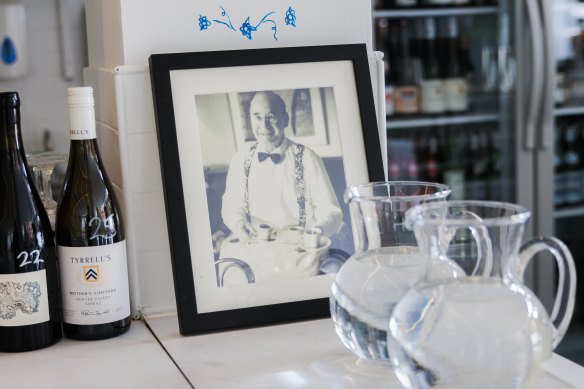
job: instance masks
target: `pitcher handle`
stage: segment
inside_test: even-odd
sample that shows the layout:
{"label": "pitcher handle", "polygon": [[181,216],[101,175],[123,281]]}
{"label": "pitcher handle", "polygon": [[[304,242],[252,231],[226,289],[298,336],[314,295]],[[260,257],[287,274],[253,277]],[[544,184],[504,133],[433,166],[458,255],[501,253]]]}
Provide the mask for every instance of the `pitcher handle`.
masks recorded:
{"label": "pitcher handle", "polygon": [[[522,277],[527,266],[533,257],[540,252],[546,250],[550,252],[556,260],[558,267],[558,285],[553,308],[550,317],[553,327],[554,332],[553,337],[553,348],[555,349],[564,336],[571,320],[575,303],[576,281],[576,270],[573,258],[567,246],[561,241],[554,237],[533,237],[524,242],[520,249],[520,273]],[[566,281],[566,277],[568,277],[568,290],[567,299],[564,298],[564,288]],[[566,308],[562,317],[560,314],[560,309],[565,299]],[[559,319],[559,326],[554,325]]]}
{"label": "pitcher handle", "polygon": [[[471,275],[474,276],[478,274],[482,263],[485,266],[479,276],[489,276],[493,267],[493,253],[491,241],[487,227],[479,223],[477,226],[471,225],[462,227],[458,226],[444,234],[443,235],[447,241],[445,246],[449,245],[451,240],[453,239],[458,228],[468,228],[476,242],[478,254],[477,262],[473,270]],[[482,218],[481,218],[473,212],[465,210],[456,213],[456,216],[463,216],[476,221],[482,222]]]}
{"label": "pitcher handle", "polygon": [[477,263],[473,271],[472,275],[475,276],[479,272],[481,263],[484,263],[484,267],[482,273],[478,275],[487,277],[490,275],[493,268],[493,253],[491,240],[487,228],[482,225],[477,228],[473,227],[469,227],[472,235],[476,241],[479,254],[479,256],[477,259]]}

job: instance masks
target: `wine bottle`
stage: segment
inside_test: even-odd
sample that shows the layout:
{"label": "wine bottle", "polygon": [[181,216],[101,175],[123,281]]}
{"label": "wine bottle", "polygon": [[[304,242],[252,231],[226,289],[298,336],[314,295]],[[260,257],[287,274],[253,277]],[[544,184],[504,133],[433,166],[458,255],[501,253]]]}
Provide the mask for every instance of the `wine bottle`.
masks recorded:
{"label": "wine bottle", "polygon": [[414,148],[416,160],[417,168],[417,179],[421,181],[428,181],[427,176],[426,158],[428,153],[429,141],[427,128],[419,128],[415,136],[415,148]]}
{"label": "wine bottle", "polygon": [[488,184],[489,186],[489,163],[490,165],[488,146],[488,133],[481,129],[470,132],[469,141],[470,157],[470,176],[466,178],[467,192],[467,198],[474,200],[487,200],[489,195]]}
{"label": "wine bottle", "polygon": [[424,20],[419,18],[410,21],[410,46],[411,56],[413,60],[419,62],[420,72],[421,72],[423,56],[424,52],[424,30],[425,32]]}
{"label": "wine bottle", "polygon": [[580,184],[581,182],[580,190],[580,194],[581,204],[584,204],[584,135],[583,131],[584,127],[580,121],[577,130],[577,137],[575,143],[575,147],[579,155],[580,167],[579,165],[580,177]]}
{"label": "wine bottle", "polygon": [[424,57],[423,60],[424,70],[423,79],[421,83],[421,112],[431,114],[437,114],[445,112],[444,84],[440,67],[441,62],[438,57],[438,50],[436,40],[436,32],[435,19],[429,16],[425,21]]}
{"label": "wine bottle", "polygon": [[582,184],[581,180],[582,174],[582,163],[580,160],[580,154],[577,148],[578,128],[578,123],[574,122],[568,125],[564,132],[564,145],[563,162],[565,169],[565,199],[566,205],[574,206],[580,204],[582,201]]}
{"label": "wine bottle", "polygon": [[399,115],[414,114],[419,111],[419,91],[417,78],[415,72],[415,66],[411,56],[408,34],[408,21],[404,19],[400,21],[399,35],[399,54],[396,61],[397,66],[396,75],[396,79],[394,91],[394,112]]}
{"label": "wine bottle", "polygon": [[465,175],[466,164],[467,160],[464,154],[466,150],[466,140],[463,133],[456,133],[456,129],[451,129],[449,136],[449,143],[447,160],[446,161],[443,176],[444,182],[452,191],[450,199],[455,200],[463,200],[466,194]]}
{"label": "wine bottle", "polygon": [[486,128],[487,142],[487,149],[489,158],[488,163],[487,182],[488,180],[488,199],[495,201],[503,201],[504,192],[503,187],[507,181],[507,178],[503,177],[502,164],[500,156],[501,154],[501,137],[500,133],[497,129],[490,127]]}
{"label": "wine bottle", "polygon": [[555,87],[553,93],[554,98],[554,102],[556,106],[560,106],[566,103],[567,98],[566,85],[566,72],[570,69],[571,65],[571,61],[567,59],[564,59],[557,62],[555,78]]}
{"label": "wine bottle", "polygon": [[388,20],[384,18],[380,18],[377,22],[377,29],[376,33],[378,50],[383,53],[385,87],[385,106],[386,116],[390,116],[393,115],[393,92],[394,78],[392,73],[394,66],[391,61],[395,62],[395,58],[391,50],[394,50],[390,42],[391,35],[389,29],[389,24]]}
{"label": "wine bottle", "polygon": [[58,341],[62,336],[56,251],[53,232],[48,217],[32,181],[22,142],[20,122],[20,100],[17,92],[0,93],[0,351],[17,352],[37,349],[49,346]]}
{"label": "wine bottle", "polygon": [[468,85],[460,59],[458,41],[459,37],[458,28],[458,22],[456,17],[451,16],[446,19],[447,24],[446,29],[446,50],[448,57],[445,74],[444,88],[446,99],[446,110],[452,112],[459,112],[468,110]]}
{"label": "wine bottle", "polygon": [[426,160],[424,164],[425,170],[425,180],[429,182],[442,182],[442,173],[440,163],[440,158],[438,150],[439,144],[439,138],[434,134],[429,137]]}
{"label": "wine bottle", "polygon": [[395,1],[396,7],[402,8],[406,7],[410,8],[414,8],[418,5],[418,1],[416,0],[397,0]]}
{"label": "wine bottle", "polygon": [[554,135],[555,140],[554,155],[554,206],[557,208],[564,206],[566,203],[566,169],[564,163],[564,153],[565,153],[562,135],[563,127],[561,123],[558,123]]}
{"label": "wine bottle", "polygon": [[411,132],[406,138],[404,144],[404,156],[405,157],[401,158],[404,164],[404,169],[403,169],[406,174],[406,180],[413,181],[419,180],[419,166],[417,162],[415,147],[416,140],[414,135]]}
{"label": "wine bottle", "polygon": [[131,322],[130,313],[125,234],[121,210],[115,193],[102,163],[96,137],[93,92],[92,87],[77,87],[68,89],[68,96],[71,142],[68,167],[57,212],[56,229],[63,304],[63,328],[65,336],[76,339],[102,339],[117,336],[128,330]]}

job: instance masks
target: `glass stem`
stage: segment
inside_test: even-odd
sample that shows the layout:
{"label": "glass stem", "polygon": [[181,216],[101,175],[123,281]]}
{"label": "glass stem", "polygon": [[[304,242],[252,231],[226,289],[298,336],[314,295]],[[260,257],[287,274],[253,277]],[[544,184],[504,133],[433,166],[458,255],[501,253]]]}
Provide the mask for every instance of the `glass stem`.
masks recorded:
{"label": "glass stem", "polygon": [[52,174],[52,170],[42,169],[42,186],[43,198],[46,207],[49,205],[53,205],[55,202],[53,198],[52,187],[52,182],[51,178]]}

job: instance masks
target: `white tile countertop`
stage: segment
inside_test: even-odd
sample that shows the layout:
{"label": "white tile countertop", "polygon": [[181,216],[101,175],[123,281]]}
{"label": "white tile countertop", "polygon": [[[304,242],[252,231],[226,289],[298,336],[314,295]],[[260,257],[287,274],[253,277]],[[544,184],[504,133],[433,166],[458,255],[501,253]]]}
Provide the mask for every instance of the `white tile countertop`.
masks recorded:
{"label": "white tile countertop", "polygon": [[21,353],[0,353],[0,388],[40,388],[44,389],[93,388],[190,388],[189,384],[143,322],[134,320],[129,331],[119,337],[98,341],[78,341],[62,339],[55,345],[39,350]]}
{"label": "white tile countertop", "polygon": [[[260,388],[401,388],[390,367],[365,362],[353,356],[340,342],[335,333],[330,319],[325,319],[191,336],[181,336],[178,331],[177,315],[147,318],[148,328],[143,321],[134,321],[130,330],[119,337],[107,340],[82,342],[64,339],[54,346],[32,352],[9,354],[0,352],[0,387],[65,389],[72,388],[194,388],[199,389]],[[556,354],[546,365],[546,373],[539,385],[539,389],[571,389],[584,387],[584,368]]]}
{"label": "white tile countertop", "polygon": [[[201,335],[183,336],[179,334],[177,316],[172,315],[147,319],[148,324],[188,379],[196,389],[219,388],[365,388],[401,388],[391,369],[377,364],[367,363],[353,356],[342,344],[335,333],[331,319],[325,319]],[[541,389],[583,388],[584,384],[584,368],[554,353],[553,357],[546,365],[546,373],[539,385]]]}

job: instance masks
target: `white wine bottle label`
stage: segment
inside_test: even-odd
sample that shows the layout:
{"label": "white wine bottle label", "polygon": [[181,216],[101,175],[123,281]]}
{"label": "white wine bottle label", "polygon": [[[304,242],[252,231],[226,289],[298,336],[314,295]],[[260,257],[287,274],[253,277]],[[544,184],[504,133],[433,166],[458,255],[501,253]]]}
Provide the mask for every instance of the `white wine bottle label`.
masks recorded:
{"label": "white wine bottle label", "polygon": [[445,102],[444,85],[443,81],[439,80],[428,80],[421,83],[421,108],[424,113],[440,113],[445,111]]}
{"label": "white wine bottle label", "polygon": [[418,88],[414,86],[401,86],[395,88],[394,97],[394,112],[402,114],[408,114],[417,113],[419,110]]}
{"label": "white wine bottle label", "polygon": [[467,81],[461,78],[459,79],[447,79],[444,83],[446,99],[446,110],[455,112],[462,111],[466,111],[468,108],[468,86]]}
{"label": "white wine bottle label", "polygon": [[394,90],[392,86],[388,84],[385,88],[385,106],[386,116],[390,116],[394,114]]}
{"label": "white wine bottle label", "polygon": [[450,197],[451,200],[463,200],[465,196],[465,189],[464,170],[451,170],[444,173],[444,183],[452,190]]}
{"label": "white wine bottle label", "polygon": [[30,325],[46,322],[50,320],[49,312],[48,295],[46,276],[46,270],[12,274],[0,274],[0,327],[8,327]]}
{"label": "white wine bottle label", "polygon": [[95,115],[93,108],[72,108],[69,110],[70,128],[70,136],[71,140],[77,140],[92,139],[96,138]]}
{"label": "white wine bottle label", "polygon": [[126,242],[122,241],[109,245],[90,247],[72,247],[58,246],[58,254],[62,296],[63,319],[64,323],[83,325],[102,324],[120,320],[130,315],[129,294],[126,252]]}

